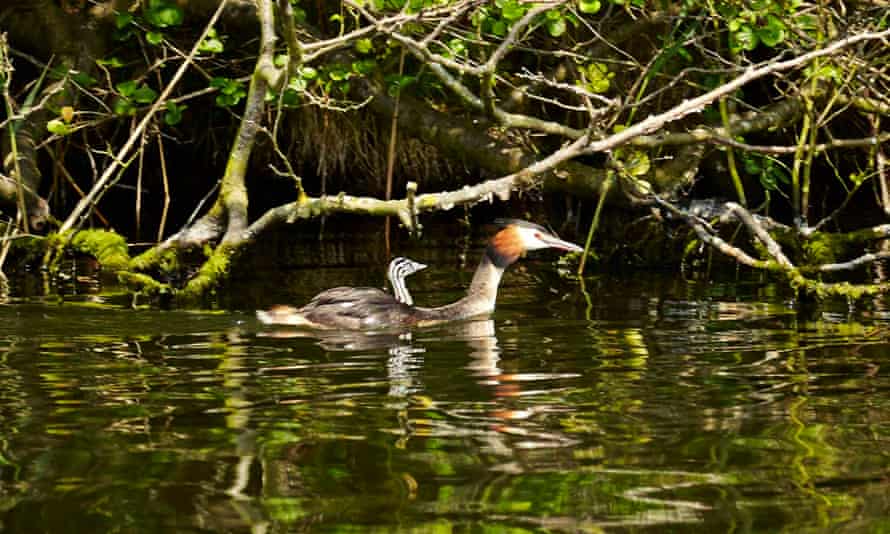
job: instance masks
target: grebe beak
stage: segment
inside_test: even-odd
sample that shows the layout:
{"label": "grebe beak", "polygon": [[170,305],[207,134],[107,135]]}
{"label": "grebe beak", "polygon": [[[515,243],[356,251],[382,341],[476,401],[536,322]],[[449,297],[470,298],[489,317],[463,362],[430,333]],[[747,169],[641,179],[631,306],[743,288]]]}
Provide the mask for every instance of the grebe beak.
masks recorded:
{"label": "grebe beak", "polygon": [[573,243],[561,239],[555,236],[548,234],[543,234],[543,233],[537,236],[543,243],[552,248],[572,252],[582,252],[583,248]]}

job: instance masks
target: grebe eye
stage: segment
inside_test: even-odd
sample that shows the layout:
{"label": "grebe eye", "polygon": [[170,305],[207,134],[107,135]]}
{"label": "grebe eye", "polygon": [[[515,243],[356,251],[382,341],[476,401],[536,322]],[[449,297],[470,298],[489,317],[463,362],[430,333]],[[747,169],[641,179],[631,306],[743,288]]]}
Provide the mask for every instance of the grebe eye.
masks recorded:
{"label": "grebe eye", "polygon": [[535,232],[534,235],[534,237],[538,239],[542,239],[542,234],[539,232]]}

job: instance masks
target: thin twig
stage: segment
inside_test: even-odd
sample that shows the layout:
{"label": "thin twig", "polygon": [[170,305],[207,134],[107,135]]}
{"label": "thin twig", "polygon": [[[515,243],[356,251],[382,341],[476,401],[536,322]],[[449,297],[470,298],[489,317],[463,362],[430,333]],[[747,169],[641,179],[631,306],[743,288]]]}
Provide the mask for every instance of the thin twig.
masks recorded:
{"label": "thin twig", "polygon": [[167,172],[166,161],[163,145],[162,135],[158,135],[157,137],[164,194],[164,201],[157,236],[157,242],[161,242],[163,238],[170,202],[171,201],[168,176]]}

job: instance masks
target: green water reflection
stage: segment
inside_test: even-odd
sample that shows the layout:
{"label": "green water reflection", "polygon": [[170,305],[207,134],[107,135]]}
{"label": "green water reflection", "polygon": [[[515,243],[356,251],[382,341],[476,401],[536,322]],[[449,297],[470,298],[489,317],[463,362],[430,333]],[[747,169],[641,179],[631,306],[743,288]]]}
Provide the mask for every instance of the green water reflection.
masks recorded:
{"label": "green water reflection", "polygon": [[[288,532],[292,531],[417,532],[776,531],[888,531],[890,527],[890,381],[887,377],[889,317],[877,304],[857,313],[827,308],[802,314],[777,297],[729,286],[702,287],[674,281],[648,286],[600,280],[585,299],[569,283],[533,277],[535,270],[509,278],[495,318],[404,334],[314,336],[294,330],[261,328],[248,312],[203,313],[135,311],[114,305],[16,303],[0,306],[0,531],[9,532]],[[418,290],[417,300],[434,298]]]}

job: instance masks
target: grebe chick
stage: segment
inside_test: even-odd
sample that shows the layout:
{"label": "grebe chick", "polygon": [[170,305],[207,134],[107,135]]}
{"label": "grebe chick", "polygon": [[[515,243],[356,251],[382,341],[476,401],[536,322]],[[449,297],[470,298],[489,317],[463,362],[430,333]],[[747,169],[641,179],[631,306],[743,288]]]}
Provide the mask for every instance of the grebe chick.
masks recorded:
{"label": "grebe chick", "polygon": [[405,278],[427,267],[426,265],[404,257],[396,257],[390,262],[387,274],[389,282],[396,300],[407,305],[413,305],[413,299],[405,284]]}
{"label": "grebe chick", "polygon": [[323,328],[363,329],[423,326],[489,314],[494,310],[499,284],[505,269],[528,251],[550,248],[579,252],[583,250],[580,246],[560,239],[539,225],[521,220],[510,219],[495,221],[501,228],[490,240],[465,296],[456,302],[441,307],[425,308],[399,302],[395,297],[375,288],[358,288],[340,287],[327,290],[319,294],[303,307],[277,306],[268,311],[257,311],[258,319],[264,323]]}
{"label": "grebe chick", "polygon": [[390,263],[387,270],[387,277],[393,292],[392,296],[377,288],[363,287],[339,287],[323,291],[317,295],[301,310],[285,305],[274,306],[266,311],[260,310],[256,312],[259,320],[266,324],[277,324],[297,326],[323,326],[305,323],[298,312],[309,308],[314,303],[318,303],[315,315],[320,321],[327,314],[334,313],[340,316],[338,321],[345,321],[351,324],[345,327],[355,329],[377,326],[366,321],[361,323],[361,317],[355,317],[361,324],[353,325],[355,314],[350,311],[357,303],[365,302],[365,306],[387,306],[393,298],[399,304],[412,305],[413,299],[405,284],[405,278],[427,267],[427,265],[404,257],[396,257]]}

